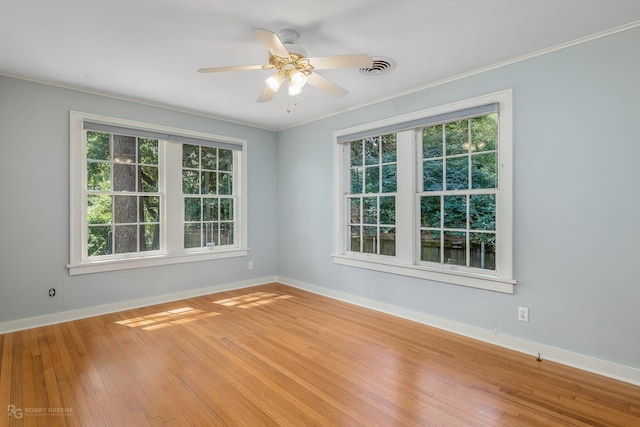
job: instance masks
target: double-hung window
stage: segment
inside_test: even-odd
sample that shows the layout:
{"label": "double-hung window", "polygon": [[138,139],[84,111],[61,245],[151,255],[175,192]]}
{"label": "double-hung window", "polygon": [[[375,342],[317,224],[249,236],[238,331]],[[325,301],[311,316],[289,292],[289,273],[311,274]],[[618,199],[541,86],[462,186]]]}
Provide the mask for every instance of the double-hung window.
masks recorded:
{"label": "double-hung window", "polygon": [[334,259],[337,263],[444,282],[504,292],[513,292],[512,255],[512,168],[511,91],[489,95],[335,132],[334,159]]}
{"label": "double-hung window", "polygon": [[71,205],[70,274],[76,274],[246,255],[246,142],[239,139],[71,111]]}
{"label": "double-hung window", "polygon": [[228,149],[194,145],[190,144],[182,144],[182,190],[184,197],[184,249],[208,247],[206,248],[233,246],[235,241],[234,234],[237,222],[234,215],[234,210],[237,198],[234,194],[234,170],[233,151]]}
{"label": "double-hung window", "polygon": [[395,134],[389,135],[377,136],[354,141],[350,145],[350,189],[347,204],[349,208],[348,222],[349,226],[348,251],[395,256],[395,194],[397,189],[396,170],[396,141]]}

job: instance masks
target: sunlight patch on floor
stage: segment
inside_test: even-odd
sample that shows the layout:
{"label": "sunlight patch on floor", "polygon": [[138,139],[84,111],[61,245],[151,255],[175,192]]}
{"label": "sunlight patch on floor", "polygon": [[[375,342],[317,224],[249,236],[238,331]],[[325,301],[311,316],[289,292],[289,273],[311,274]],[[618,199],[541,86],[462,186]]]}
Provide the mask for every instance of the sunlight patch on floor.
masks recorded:
{"label": "sunlight patch on floor", "polygon": [[123,320],[114,323],[133,328],[139,327],[145,330],[151,330],[158,329],[174,325],[182,324],[201,319],[215,316],[221,314],[216,312],[206,312],[201,309],[196,309],[189,307],[184,307],[171,310],[165,311]]}
{"label": "sunlight patch on floor", "polygon": [[229,307],[248,308],[265,305],[277,301],[292,298],[292,295],[280,295],[275,293],[261,292],[257,292],[216,301],[213,303]]}

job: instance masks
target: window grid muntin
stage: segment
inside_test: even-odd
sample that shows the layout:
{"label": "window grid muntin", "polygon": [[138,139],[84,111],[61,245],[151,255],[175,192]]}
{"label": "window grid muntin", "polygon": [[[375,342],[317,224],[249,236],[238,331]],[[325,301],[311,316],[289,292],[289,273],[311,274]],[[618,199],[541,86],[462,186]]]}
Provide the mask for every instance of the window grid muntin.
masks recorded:
{"label": "window grid muntin", "polygon": [[[387,256],[395,256],[396,249],[395,204],[397,188],[397,144],[396,133],[365,138],[351,142],[348,147],[349,181],[349,190],[345,198],[347,219],[346,224],[346,251]],[[381,221],[381,198],[393,198],[393,222],[388,224]],[[375,222],[365,222],[365,198],[375,199]],[[368,191],[367,169],[371,170],[377,168],[377,191]],[[394,167],[392,191],[385,191],[384,176],[385,167],[390,169]],[[372,162],[367,155],[367,144],[377,143],[377,162]],[[382,247],[383,233],[392,233],[392,245],[388,245],[391,249],[385,254]],[[373,251],[368,251],[366,245],[366,230],[375,229],[373,240]],[[359,215],[358,222],[354,222],[351,210],[353,200],[358,200],[359,208]],[[392,161],[384,161],[386,144],[393,143]],[[359,155],[360,159],[355,162],[353,156],[355,143],[360,146]],[[352,233],[354,229],[358,229],[357,250],[354,250],[354,239]],[[355,188],[360,191],[354,193],[354,175],[360,180]]]}
{"label": "window grid muntin", "polygon": [[[490,113],[458,120],[434,124],[428,127],[416,129],[416,139],[420,141],[418,150],[420,161],[418,185],[419,191],[416,202],[419,213],[416,261],[420,264],[430,265],[434,262],[422,260],[422,232],[439,232],[440,236],[439,263],[441,267],[462,265],[448,263],[449,259],[445,260],[445,233],[465,233],[465,262],[463,266],[471,270],[488,271],[496,271],[497,267],[498,253],[497,225],[498,217],[498,159],[499,117],[497,113]],[[477,230],[470,227],[471,195],[494,195],[496,200],[494,207],[494,230]],[[491,188],[473,189],[473,160],[475,156],[493,154],[495,159],[495,186]],[[494,149],[484,150],[474,153],[475,142],[473,138],[473,120],[493,115],[495,119],[495,134]],[[464,195],[466,207],[466,225],[465,229],[445,227],[445,209],[444,196]],[[472,249],[471,234],[482,234],[493,235],[493,268],[486,269],[482,266],[486,260],[486,256],[481,248],[481,267],[473,267],[471,253]],[[467,121],[466,152],[456,153],[449,155],[447,149],[446,124]],[[449,189],[447,177],[447,159],[453,159],[467,157],[467,189]],[[438,196],[440,200],[440,228],[422,227],[422,198],[428,196]],[[437,161],[442,160],[442,191],[436,191],[424,190],[425,177],[424,172],[424,166],[427,161]],[[424,157],[423,153],[424,145],[423,139],[425,129],[441,126],[441,156]]]}
{"label": "window grid muntin", "polygon": [[[236,229],[237,224],[236,207],[237,203],[236,188],[236,155],[233,151],[228,149],[190,144],[182,144],[183,154],[183,181],[182,185],[183,199],[183,249],[188,250],[195,250],[203,248],[211,249],[236,245],[237,234]],[[199,219],[188,220],[186,212],[187,205],[189,199],[200,199]],[[195,172],[197,179],[197,192],[185,193],[184,172]],[[184,151],[197,148],[198,155],[197,166],[185,166]],[[216,201],[216,220],[205,220],[205,200]],[[203,177],[211,173],[216,174],[215,192],[204,192]],[[215,152],[215,167],[206,167],[203,154],[204,151]],[[195,237],[191,236],[191,243],[187,244],[189,238],[187,234],[197,234],[186,230],[197,230],[199,244],[195,245]],[[221,176],[225,176],[229,181],[231,188],[227,189],[221,187]],[[223,204],[229,204],[230,215],[223,215]],[[221,167],[221,153],[224,154],[225,162],[229,162],[227,167]]]}
{"label": "window grid muntin", "polygon": [[[85,161],[85,179],[83,185],[83,203],[87,213],[85,218],[87,235],[86,250],[83,256],[89,259],[105,259],[129,257],[133,255],[143,253],[147,254],[160,252],[162,235],[160,224],[162,215],[160,209],[162,202],[162,195],[160,191],[159,166],[159,141],[147,138],[135,137],[104,132],[85,130],[83,134],[83,149]],[[111,222],[92,223],[89,217],[89,200],[93,195],[109,197],[111,201]],[[128,165],[133,167],[135,171],[134,183],[137,191],[114,190],[115,165]],[[102,164],[109,165],[109,189],[89,189],[89,168],[90,164]],[[88,153],[89,145],[88,139],[89,133],[108,135],[109,159],[96,159],[90,158]],[[116,197],[135,197],[135,221],[116,222]],[[133,138],[135,144],[132,162],[116,158],[115,141],[116,137]],[[117,251],[118,240],[116,231],[124,227],[135,227],[135,250]],[[105,254],[90,255],[91,245],[90,240],[95,234],[91,232],[99,228],[109,228],[105,241]],[[158,197],[157,221],[146,221],[146,216],[141,210],[140,204],[144,197]],[[140,175],[142,167],[156,168],[156,186],[155,191],[139,191],[143,186]],[[156,163],[140,163],[140,146],[143,141],[155,141],[155,151]],[[141,241],[146,241],[146,231],[149,226],[154,227],[158,239],[154,236],[151,249],[142,249]]]}

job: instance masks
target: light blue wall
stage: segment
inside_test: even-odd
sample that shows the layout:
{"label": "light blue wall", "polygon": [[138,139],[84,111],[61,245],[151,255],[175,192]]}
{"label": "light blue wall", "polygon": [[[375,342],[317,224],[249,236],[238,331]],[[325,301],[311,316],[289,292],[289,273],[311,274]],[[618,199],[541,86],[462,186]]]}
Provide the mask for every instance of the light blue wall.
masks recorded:
{"label": "light blue wall", "polygon": [[[277,135],[272,132],[144,105],[0,76],[0,323],[29,317],[178,292],[276,275],[277,207],[273,200],[277,193],[276,156]],[[247,139],[248,143],[248,241],[250,249],[248,257],[190,263],[104,273],[69,276],[65,266],[69,261],[69,110],[73,110]],[[47,290],[54,286],[59,294],[54,298],[48,298]],[[247,260],[254,260],[255,269],[248,271]]]}
{"label": "light blue wall", "polygon": [[[281,132],[278,147],[279,176],[279,241],[278,272],[281,276],[428,314],[535,342],[640,369],[640,276],[636,262],[640,259],[640,89],[640,29],[636,28],[428,89]],[[513,89],[515,162],[514,265],[518,285],[513,296],[336,265],[332,260],[332,131],[510,88]],[[530,323],[516,321],[517,306],[530,307]]]}

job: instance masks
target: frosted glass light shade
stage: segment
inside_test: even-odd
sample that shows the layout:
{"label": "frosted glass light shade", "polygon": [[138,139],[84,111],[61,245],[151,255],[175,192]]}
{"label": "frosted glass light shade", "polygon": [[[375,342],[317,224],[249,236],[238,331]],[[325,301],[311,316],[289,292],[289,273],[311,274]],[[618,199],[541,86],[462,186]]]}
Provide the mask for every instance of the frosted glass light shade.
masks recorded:
{"label": "frosted glass light shade", "polygon": [[268,77],[265,81],[266,86],[274,92],[277,92],[284,80],[284,79],[283,75],[279,72]]}
{"label": "frosted glass light shade", "polygon": [[297,87],[302,88],[307,82],[307,78],[305,74],[297,70],[290,72],[290,78],[291,84],[292,84]]}

